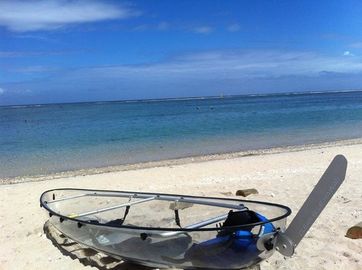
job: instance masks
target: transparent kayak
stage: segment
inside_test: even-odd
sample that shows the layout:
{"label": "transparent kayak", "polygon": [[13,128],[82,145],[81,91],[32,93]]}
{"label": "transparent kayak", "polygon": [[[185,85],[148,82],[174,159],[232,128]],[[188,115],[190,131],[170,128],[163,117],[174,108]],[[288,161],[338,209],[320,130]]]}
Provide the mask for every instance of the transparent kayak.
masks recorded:
{"label": "transparent kayak", "polygon": [[47,191],[41,195],[41,204],[50,214],[50,222],[60,231],[68,237],[82,244],[117,258],[152,267],[161,268],[171,267],[184,268],[237,269],[251,266],[271,256],[275,249],[258,248],[258,239],[285,229],[286,223],[286,218],[291,212],[289,208],[282,205],[270,203],[223,198],[199,197],[167,194],[113,191],[73,189],[57,189]]}
{"label": "transparent kayak", "polygon": [[240,269],[250,267],[268,258],[277,250],[285,256],[292,256],[297,246],[344,180],[348,161],[342,156],[336,156],[288,227],[286,229],[286,219],[292,211],[285,205],[266,202],[234,199],[154,193],[98,190],[64,188],[45,191],[40,198],[41,207],[45,208],[49,215],[49,222],[63,234],[78,243],[118,259],[156,268],[209,269]]}

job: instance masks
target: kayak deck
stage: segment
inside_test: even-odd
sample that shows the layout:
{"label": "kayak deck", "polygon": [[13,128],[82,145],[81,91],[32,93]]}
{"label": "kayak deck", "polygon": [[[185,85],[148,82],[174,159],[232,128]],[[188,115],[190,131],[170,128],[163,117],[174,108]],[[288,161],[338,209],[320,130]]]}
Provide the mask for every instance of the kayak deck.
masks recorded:
{"label": "kayak deck", "polygon": [[289,208],[281,205],[269,203],[225,198],[201,197],[181,195],[137,192],[72,189],[47,190],[41,197],[41,205],[49,212],[51,224],[68,237],[75,241],[116,258],[158,268],[170,267],[191,268],[230,269],[238,269],[252,265],[270,256],[275,250],[258,250],[257,245],[257,240],[267,234],[273,234],[285,228],[286,218],[290,213]]}
{"label": "kayak deck", "polygon": [[[90,192],[71,196],[67,196],[57,199],[46,201],[47,206],[61,214],[64,206],[66,204],[74,206],[75,204],[79,205],[83,201],[80,199],[87,199],[86,204],[91,206],[91,201],[97,198],[104,198],[104,204],[111,205],[106,207],[98,207],[94,210],[79,211],[65,214],[67,217],[79,219],[87,221],[87,217],[93,217],[97,216],[100,224],[103,220],[105,225],[107,222],[101,218],[101,214],[106,212],[117,211],[114,216],[119,215],[119,210],[126,209],[127,212],[136,205],[142,205],[145,207],[156,209],[161,207],[162,202],[171,202],[169,209],[164,209],[168,212],[173,209],[176,213],[184,210],[195,205],[209,206],[237,210],[245,210],[247,209],[243,204],[239,203],[235,204],[231,203],[190,198],[174,195],[150,195],[135,193],[106,194],[101,192]],[[200,228],[225,220],[227,216],[227,210],[226,214],[222,214],[199,221],[184,227],[186,229],[195,229]],[[115,204],[117,203],[111,204],[110,198],[121,199],[116,201],[120,201],[123,203]],[[152,201],[157,202],[150,205],[148,203]],[[136,212],[140,212],[138,207]],[[103,204],[100,201],[98,205]],[[123,224],[124,223],[126,219],[124,217]],[[56,198],[55,195],[51,197]],[[162,204],[166,207],[165,203]],[[125,199],[128,202],[124,202]]]}

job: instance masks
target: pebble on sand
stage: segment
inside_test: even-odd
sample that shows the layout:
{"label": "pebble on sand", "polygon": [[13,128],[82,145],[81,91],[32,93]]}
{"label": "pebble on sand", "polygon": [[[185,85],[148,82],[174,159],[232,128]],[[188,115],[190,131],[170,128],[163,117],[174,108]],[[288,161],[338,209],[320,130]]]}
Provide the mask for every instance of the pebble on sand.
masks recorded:
{"label": "pebble on sand", "polygon": [[347,230],[346,237],[353,239],[362,239],[362,222],[359,223],[354,226],[353,226]]}
{"label": "pebble on sand", "polygon": [[246,197],[252,194],[258,194],[258,191],[256,189],[252,188],[253,189],[247,189],[237,190],[236,192],[236,196],[241,196]]}

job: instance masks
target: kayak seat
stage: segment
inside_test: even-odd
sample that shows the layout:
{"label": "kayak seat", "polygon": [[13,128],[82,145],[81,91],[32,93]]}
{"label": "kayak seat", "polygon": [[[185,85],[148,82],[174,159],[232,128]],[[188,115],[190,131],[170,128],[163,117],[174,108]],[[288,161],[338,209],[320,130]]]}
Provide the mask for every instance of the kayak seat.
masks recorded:
{"label": "kayak seat", "polygon": [[[257,214],[253,211],[249,210],[240,211],[236,211],[230,210],[228,214],[227,218],[223,224],[223,227],[236,226],[243,225],[260,222],[261,221]],[[250,231],[252,230],[253,226],[247,226],[243,228],[243,230]]]}
{"label": "kayak seat", "polygon": [[[220,231],[217,236],[223,236],[235,232],[235,229],[231,229],[227,227],[230,227],[244,225],[256,223],[262,221],[264,221],[258,214],[253,211],[249,210],[236,211],[230,210],[226,219],[222,226]],[[237,233],[238,236],[243,236],[247,237],[252,235],[251,230],[252,230],[254,226],[246,226],[241,228],[241,230],[238,230]]]}

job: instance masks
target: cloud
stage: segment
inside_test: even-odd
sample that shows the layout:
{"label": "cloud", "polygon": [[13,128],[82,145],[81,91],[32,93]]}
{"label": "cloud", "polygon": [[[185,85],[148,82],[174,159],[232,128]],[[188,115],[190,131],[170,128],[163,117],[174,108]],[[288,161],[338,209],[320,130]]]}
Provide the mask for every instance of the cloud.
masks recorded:
{"label": "cloud", "polygon": [[61,70],[60,68],[55,67],[51,66],[34,65],[32,66],[15,67],[5,68],[3,69],[7,71],[7,72],[22,73],[26,74],[39,73],[46,73],[53,72]]}
{"label": "cloud", "polygon": [[[358,56],[352,57],[346,57],[342,55],[332,56],[323,55],[315,52],[266,50],[220,50],[184,54],[158,62],[145,64],[86,67],[66,71],[61,70],[45,77],[27,82],[22,82],[2,84],[5,88],[13,91],[24,89],[33,89],[32,98],[39,98],[38,102],[51,102],[89,100],[102,100],[185,96],[190,95],[218,95],[221,91],[226,94],[236,94],[258,92],[305,91],[334,90],[362,88],[362,58]],[[18,96],[18,100],[25,102],[25,98]],[[16,103],[14,100],[7,103]]]}
{"label": "cloud", "polygon": [[0,88],[0,95],[4,94],[5,92],[6,91],[2,88]]}
{"label": "cloud", "polygon": [[23,57],[44,56],[53,55],[61,55],[74,53],[78,53],[87,51],[89,50],[50,50],[48,51],[0,51],[0,58],[4,58]]}
{"label": "cloud", "polygon": [[31,39],[41,41],[53,43],[60,43],[59,41],[54,39],[43,36],[27,34],[18,34],[13,36],[15,37],[13,38],[22,39]]}
{"label": "cloud", "polygon": [[349,51],[344,51],[343,54],[345,56],[356,56],[354,54]]}
{"label": "cloud", "polygon": [[212,27],[206,26],[198,26],[200,27],[195,27],[191,30],[195,33],[204,34],[208,34],[212,32],[213,32],[214,29]]}
{"label": "cloud", "polygon": [[186,77],[191,78],[209,78],[213,76],[227,78],[247,78],[289,76],[301,75],[312,76],[317,76],[324,71],[345,73],[356,72],[362,72],[362,60],[356,57],[350,58],[335,56],[326,56],[311,52],[300,52],[264,51],[254,50],[250,51],[236,50],[228,51],[212,51],[180,55],[166,61],[152,64],[121,66],[95,67],[78,71],[92,74],[95,76],[118,77],[127,78],[139,77],[141,73],[143,77],[151,77],[182,78]]}
{"label": "cloud", "polygon": [[52,30],[60,28],[67,25],[100,21],[114,19],[125,19],[130,17],[139,15],[139,12],[128,7],[92,0],[87,1],[83,0],[75,1],[58,0],[38,1],[22,1],[17,0],[13,1],[0,1],[0,25],[4,26],[11,31],[20,32],[46,30]]}
{"label": "cloud", "polygon": [[140,32],[145,31],[150,29],[150,25],[146,24],[140,24],[142,25],[138,25],[132,28],[131,30],[136,32]]}
{"label": "cloud", "polygon": [[241,28],[240,25],[235,23],[236,24],[232,24],[227,27],[227,31],[232,32],[238,32],[240,29]]}
{"label": "cloud", "polygon": [[[288,52],[271,50],[270,51],[252,50],[249,51],[241,50],[211,51],[179,55],[167,60],[150,64],[126,65],[102,66],[78,68],[70,70],[56,77],[72,80],[99,80],[110,79],[131,80],[148,79],[157,80],[161,78],[164,80],[184,80],[185,78],[192,79],[227,78],[231,79],[250,78],[276,77],[285,76],[318,76],[324,72],[347,73],[351,73],[362,72],[362,62],[360,57],[326,56],[311,52],[304,52],[292,51]],[[39,71],[45,67],[43,67],[34,68]]]}
{"label": "cloud", "polygon": [[348,36],[338,33],[325,33],[321,35],[321,38],[328,40],[339,41],[346,41],[350,38]]}

